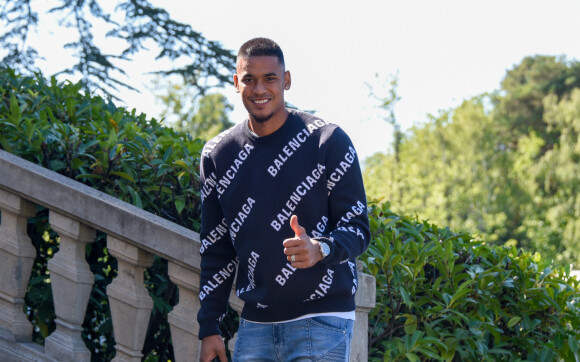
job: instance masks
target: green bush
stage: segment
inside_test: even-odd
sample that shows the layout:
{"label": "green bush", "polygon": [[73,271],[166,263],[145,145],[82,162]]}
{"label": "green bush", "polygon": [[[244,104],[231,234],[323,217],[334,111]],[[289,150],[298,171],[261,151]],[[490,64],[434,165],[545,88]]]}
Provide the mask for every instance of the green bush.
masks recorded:
{"label": "green bush", "polygon": [[187,227],[197,229],[199,225],[199,205],[198,174],[199,154],[203,145],[202,140],[193,140],[188,134],[176,132],[153,119],[147,119],[144,114],[137,115],[135,110],[130,112],[98,97],[80,93],[81,84],[59,83],[52,77],[49,85],[39,74],[36,78],[16,76],[11,70],[2,70],[0,74],[0,126],[2,130],[0,137],[0,148],[74,179]]}
{"label": "green bush", "polygon": [[570,276],[569,268],[552,266],[538,255],[503,247],[490,246],[483,242],[472,240],[471,236],[394,214],[387,204],[370,206],[370,219],[373,242],[361,259],[365,262],[365,272],[375,276],[377,289],[377,306],[369,315],[370,361],[435,360],[456,361],[465,360],[546,361],[555,360],[576,361],[580,359],[578,344],[580,337],[580,282]]}
{"label": "green bush", "polygon": [[[116,106],[112,103],[86,93],[80,93],[81,85],[68,82],[59,83],[53,78],[48,82],[39,73],[34,77],[22,77],[7,69],[0,69],[0,148],[111,195],[193,230],[198,230],[200,219],[198,171],[200,152],[204,144],[184,133],[178,133],[157,121]],[[107,253],[105,236],[99,232],[96,242],[87,246],[86,259],[96,277],[85,320],[83,337],[95,360],[110,360],[114,354],[111,319],[105,289],[115,276],[117,263]],[[46,266],[47,261],[58,249],[58,237],[48,226],[46,209],[40,208],[38,214],[29,221],[29,234],[38,251],[26,299],[26,312],[35,327],[33,340],[42,344],[55,327],[49,275]],[[154,307],[143,353],[164,360],[173,358],[166,316],[176,302],[176,289],[167,276],[166,262],[157,257],[153,266],[147,270],[146,284],[154,301]]]}

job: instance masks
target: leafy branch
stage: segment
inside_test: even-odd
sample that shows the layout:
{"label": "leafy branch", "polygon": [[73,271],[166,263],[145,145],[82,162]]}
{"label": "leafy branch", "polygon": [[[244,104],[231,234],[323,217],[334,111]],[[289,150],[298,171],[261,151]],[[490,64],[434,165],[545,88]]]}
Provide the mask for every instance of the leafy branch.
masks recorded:
{"label": "leafy branch", "polygon": [[[157,52],[156,60],[168,59],[173,64],[182,64],[169,69],[156,69],[149,72],[164,75],[176,75],[183,78],[184,82],[193,86],[203,95],[211,87],[220,86],[229,81],[229,71],[235,67],[235,56],[231,51],[223,48],[219,42],[209,40],[190,26],[173,20],[166,10],[154,6],[146,0],[133,0],[119,1],[112,12],[105,11],[99,0],[78,1],[68,0],[57,0],[58,4],[46,12],[60,17],[59,25],[65,30],[72,29],[79,38],[66,44],[65,48],[74,50],[77,63],[59,72],[63,74],[82,76],[83,87],[92,91],[99,90],[108,96],[116,98],[112,91],[118,91],[120,87],[137,90],[117,75],[126,76],[125,72],[119,62],[130,61],[143,52],[150,50]],[[0,22],[6,30],[0,37],[0,46],[5,49],[6,54],[2,60],[3,64],[25,74],[31,74],[35,69],[35,64],[41,58],[36,50],[26,45],[30,32],[38,29],[40,20],[31,0],[6,0],[4,5],[0,10]],[[106,39],[120,40],[126,44],[123,50],[107,53],[96,45],[94,27],[98,22],[107,28]],[[114,21],[120,17],[123,21]]]}

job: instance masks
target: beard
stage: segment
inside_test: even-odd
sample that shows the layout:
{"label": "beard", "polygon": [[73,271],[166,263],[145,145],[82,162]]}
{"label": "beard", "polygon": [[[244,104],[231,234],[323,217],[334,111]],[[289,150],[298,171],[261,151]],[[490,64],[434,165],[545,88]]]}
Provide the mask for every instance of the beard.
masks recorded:
{"label": "beard", "polygon": [[268,114],[270,115],[262,116],[260,117],[254,114],[250,113],[250,118],[254,121],[261,124],[266,122],[271,119],[274,114],[275,113]]}

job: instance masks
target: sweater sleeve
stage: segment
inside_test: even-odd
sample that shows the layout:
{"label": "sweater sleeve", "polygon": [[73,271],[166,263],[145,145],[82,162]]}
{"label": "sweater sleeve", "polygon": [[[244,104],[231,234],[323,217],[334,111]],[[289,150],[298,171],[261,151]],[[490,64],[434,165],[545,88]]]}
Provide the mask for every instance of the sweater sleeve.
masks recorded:
{"label": "sweater sleeve", "polygon": [[229,229],[224,217],[217,195],[213,160],[209,157],[202,155],[200,175],[201,192],[202,202],[201,206],[202,212],[200,236],[202,245],[200,249],[201,259],[200,287],[199,291],[200,307],[198,314],[198,322],[200,326],[199,339],[212,335],[220,335],[219,324],[227,310],[228,300],[235,276],[238,263],[237,257],[230,238]]}
{"label": "sweater sleeve", "polygon": [[330,221],[330,229],[327,234],[314,239],[325,241],[331,249],[329,254],[321,263],[328,265],[339,263],[349,259],[352,260],[364,252],[370,243],[370,233],[366,198],[361,171],[357,154],[349,137],[342,129],[336,128],[326,141],[325,163],[327,176],[328,202]]}

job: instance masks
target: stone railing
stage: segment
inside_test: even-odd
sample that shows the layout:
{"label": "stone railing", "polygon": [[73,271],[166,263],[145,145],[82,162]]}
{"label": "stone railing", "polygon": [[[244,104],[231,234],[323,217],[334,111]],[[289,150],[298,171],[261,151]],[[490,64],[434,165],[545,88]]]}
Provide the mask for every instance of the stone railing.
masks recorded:
{"label": "stone railing", "polygon": [[[199,253],[200,243],[198,234],[82,184],[0,150],[0,361],[90,361],[91,356],[81,337],[83,322],[94,278],[85,259],[85,245],[94,241],[97,229],[107,234],[107,247],[118,262],[117,276],[107,288],[115,339],[116,361],[141,361],[143,345],[153,303],[144,284],[144,269],[152,265],[154,254],[168,260],[168,273],[171,280],[179,289],[179,301],[168,316],[176,361],[197,361],[199,356],[198,325],[196,319],[199,302],[198,294],[200,258]],[[46,338],[44,347],[32,342],[32,327],[23,310],[24,300],[36,252],[26,232],[28,218],[35,214],[38,204],[49,209],[49,224],[60,236],[60,249],[48,263],[55,308],[56,330]],[[367,317],[369,310],[375,305],[375,282],[372,276],[360,273],[357,300],[357,317],[351,355],[351,361],[366,361],[368,353]],[[239,312],[244,305],[232,289],[230,301],[232,307]],[[234,348],[231,341],[228,348]]]}

